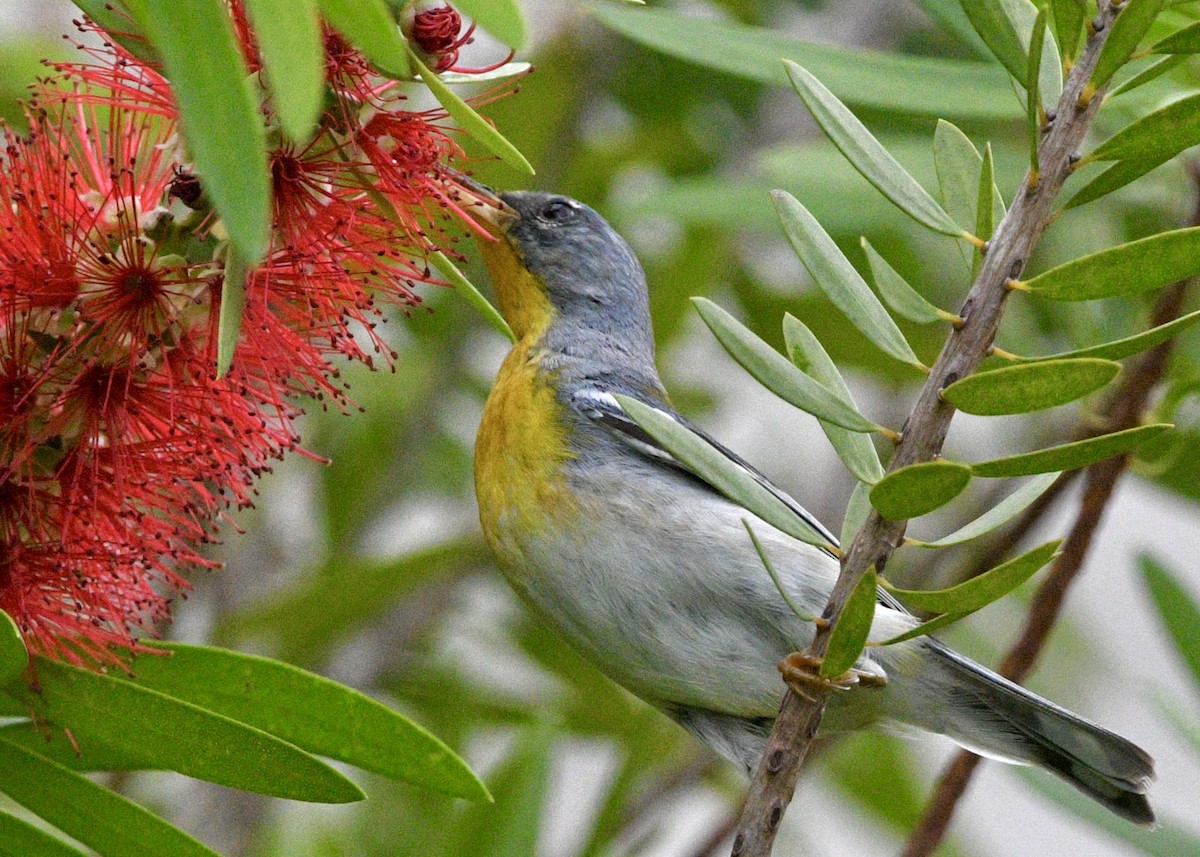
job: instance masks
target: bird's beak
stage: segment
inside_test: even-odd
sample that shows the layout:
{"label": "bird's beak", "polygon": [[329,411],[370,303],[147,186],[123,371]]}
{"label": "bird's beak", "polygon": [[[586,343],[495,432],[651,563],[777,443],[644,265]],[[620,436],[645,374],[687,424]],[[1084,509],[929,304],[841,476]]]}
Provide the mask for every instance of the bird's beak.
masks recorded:
{"label": "bird's beak", "polygon": [[504,232],[506,225],[519,216],[515,209],[503,202],[498,192],[492,188],[479,182],[467,175],[456,171],[455,181],[471,192],[472,196],[461,200],[467,213],[486,228],[494,237],[498,237]]}

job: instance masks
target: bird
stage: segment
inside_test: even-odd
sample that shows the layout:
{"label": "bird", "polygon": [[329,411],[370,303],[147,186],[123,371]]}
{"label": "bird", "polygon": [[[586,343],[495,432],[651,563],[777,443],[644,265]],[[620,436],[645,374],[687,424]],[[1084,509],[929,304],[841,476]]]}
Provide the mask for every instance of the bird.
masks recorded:
{"label": "bird", "polygon": [[[795,539],[736,505],[660,445],[627,414],[618,397],[639,401],[683,428],[765,486],[834,547],[838,541],[817,519],[740,457],[676,411],[657,371],[646,276],[631,247],[595,210],[567,196],[539,191],[498,192],[478,184],[475,214],[489,233],[477,242],[502,314],[515,337],[484,406],[476,440],[474,478],[482,531],[504,577],[529,608],[611,679],[664,713],[710,748],[752,773],[761,757],[784,691],[776,666],[812,642],[815,626],[792,609],[768,574],[743,522],[748,520],[791,602],[816,617],[822,613],[840,570],[834,553]],[[1151,826],[1155,818],[1145,793],[1154,775],[1152,758],[1135,744],[1033,693],[926,636],[889,646],[868,648],[855,666],[853,688],[830,696],[820,735],[875,725],[941,734],[983,757],[1045,769],[1136,825]],[[899,635],[919,622],[881,588],[869,639],[877,642]]]}

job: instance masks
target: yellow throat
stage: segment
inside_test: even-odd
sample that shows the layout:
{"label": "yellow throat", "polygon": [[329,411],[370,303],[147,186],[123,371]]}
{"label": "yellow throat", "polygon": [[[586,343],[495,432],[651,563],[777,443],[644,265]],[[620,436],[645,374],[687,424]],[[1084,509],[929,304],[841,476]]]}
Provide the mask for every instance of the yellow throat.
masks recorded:
{"label": "yellow throat", "polygon": [[483,531],[502,564],[511,570],[522,564],[524,539],[538,536],[552,524],[561,526],[576,509],[561,469],[575,455],[568,446],[563,407],[555,395],[554,378],[540,367],[546,352],[540,343],[557,315],[541,280],[526,268],[517,247],[502,234],[495,242],[479,241],[498,299],[500,310],[519,339],[503,362],[484,410],[475,447],[475,483]]}

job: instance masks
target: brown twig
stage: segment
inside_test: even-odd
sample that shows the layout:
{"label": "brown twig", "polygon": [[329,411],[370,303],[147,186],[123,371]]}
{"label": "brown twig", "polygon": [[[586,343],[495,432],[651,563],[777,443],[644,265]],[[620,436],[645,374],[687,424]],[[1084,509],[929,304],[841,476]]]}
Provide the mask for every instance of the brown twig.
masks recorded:
{"label": "brown twig", "polygon": [[[954,410],[940,395],[945,386],[972,373],[983,360],[995,336],[1011,280],[1019,277],[1028,258],[1051,218],[1053,206],[1102,98],[1080,99],[1117,11],[1102,1],[1098,27],[1067,80],[1052,123],[1039,149],[1040,177],[1036,190],[1031,189],[1028,175],[990,241],[979,272],[960,313],[966,322],[953,331],[931,370],[887,468],[889,472],[914,463],[932,460],[940,454]],[[732,857],[768,857],[784,813],[791,800],[802,763],[819,726],[830,691],[814,690],[809,698],[786,692],[762,759],[752,779],[732,847]],[[820,660],[827,650],[830,632],[854,587],[871,565],[881,572],[892,552],[902,541],[907,521],[887,521],[873,511],[842,558],[842,568],[823,616],[829,623],[819,626],[806,654]]]}
{"label": "brown twig", "polygon": [[[1116,457],[1093,465],[1085,470],[1086,483],[1076,520],[1064,544],[1063,551],[1034,597],[1023,631],[1002,662],[998,672],[1014,681],[1021,682],[1032,669],[1058,619],[1068,588],[1081,569],[1104,512],[1128,463],[1128,457]],[[943,839],[958,803],[965,791],[981,758],[968,751],[960,751],[947,766],[921,819],[906,843],[902,857],[929,857]],[[1112,431],[1131,428],[1138,424],[1153,389],[1163,377],[1173,345],[1172,339],[1144,355],[1110,398],[1105,415]],[[1164,324],[1179,316],[1188,284],[1182,281],[1163,291],[1156,303],[1153,326]],[[1191,225],[1200,225],[1200,204],[1199,200]],[[1193,177],[1200,193],[1200,172],[1193,168]]]}

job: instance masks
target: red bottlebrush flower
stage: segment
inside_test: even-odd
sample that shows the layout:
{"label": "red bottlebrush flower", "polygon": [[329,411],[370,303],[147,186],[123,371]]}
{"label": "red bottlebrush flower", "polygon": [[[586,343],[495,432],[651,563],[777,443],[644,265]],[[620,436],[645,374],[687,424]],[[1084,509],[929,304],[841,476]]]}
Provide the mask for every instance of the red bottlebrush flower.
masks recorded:
{"label": "red bottlebrush flower", "polygon": [[[166,621],[171,593],[187,587],[182,572],[213,566],[200,552],[219,513],[252,503],[254,481],[288,450],[302,451],[296,428],[301,396],[350,408],[333,359],[395,360],[377,325],[387,304],[406,310],[417,304],[416,285],[433,282],[425,260],[435,249],[450,251],[447,220],[472,224],[461,203],[476,196],[448,165],[462,155],[440,123],[444,113],[408,111],[396,82],[378,77],[365,58],[333,30],[325,30],[328,107],[310,144],[295,145],[272,136],[273,223],[270,251],[247,278],[245,311],[233,366],[220,380],[213,371],[228,246],[219,220],[186,158],[171,90],[160,72],[114,44],[81,48],[85,61],[54,66],[59,78],[41,83],[28,115],[33,132],[25,140],[6,132],[0,163],[0,312],[0,608],[12,615],[31,650],[79,663],[121,660],[119,649],[136,647],[136,634]],[[240,44],[253,72],[261,65],[242,0],[229,0]],[[448,57],[471,40],[445,17],[436,47]]]}
{"label": "red bottlebrush flower", "polygon": [[434,72],[451,71],[468,74],[491,71],[509,62],[516,53],[511,51],[503,60],[488,66],[479,68],[465,68],[457,66],[460,50],[474,41],[475,22],[471,23],[463,32],[461,14],[449,4],[441,3],[420,6],[414,13],[407,29],[409,37],[418,48],[431,58]]}

